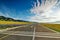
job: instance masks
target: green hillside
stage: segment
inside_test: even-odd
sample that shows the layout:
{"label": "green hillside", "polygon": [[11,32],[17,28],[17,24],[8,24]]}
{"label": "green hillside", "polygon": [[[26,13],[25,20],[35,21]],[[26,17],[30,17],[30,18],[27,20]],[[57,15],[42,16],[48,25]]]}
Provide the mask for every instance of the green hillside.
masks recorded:
{"label": "green hillside", "polygon": [[13,21],[22,22],[26,22],[28,21],[18,20],[11,18],[6,17],[2,16],[0,16],[0,20],[3,21]]}

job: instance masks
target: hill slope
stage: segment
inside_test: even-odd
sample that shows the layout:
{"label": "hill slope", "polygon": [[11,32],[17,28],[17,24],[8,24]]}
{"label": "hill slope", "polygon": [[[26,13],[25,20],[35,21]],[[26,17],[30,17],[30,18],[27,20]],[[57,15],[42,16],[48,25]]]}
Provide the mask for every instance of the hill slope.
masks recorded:
{"label": "hill slope", "polygon": [[0,16],[0,20],[3,21],[13,21],[22,22],[26,22],[28,21],[19,20],[15,20],[15,19],[2,16]]}

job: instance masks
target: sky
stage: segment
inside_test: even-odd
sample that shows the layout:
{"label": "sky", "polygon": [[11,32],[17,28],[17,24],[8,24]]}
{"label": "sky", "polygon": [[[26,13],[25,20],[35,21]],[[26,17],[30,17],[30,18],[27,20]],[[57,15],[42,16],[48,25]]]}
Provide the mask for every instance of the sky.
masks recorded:
{"label": "sky", "polygon": [[45,22],[43,23],[48,22],[53,22],[60,21],[60,0],[0,0],[0,16],[3,16],[12,18],[22,20],[36,22],[40,22],[38,23]]}
{"label": "sky", "polygon": [[13,18],[23,20],[25,20],[29,17],[27,16],[31,16],[31,15],[28,10],[33,6],[31,6],[32,0],[0,0],[0,15],[3,15],[4,16]]}

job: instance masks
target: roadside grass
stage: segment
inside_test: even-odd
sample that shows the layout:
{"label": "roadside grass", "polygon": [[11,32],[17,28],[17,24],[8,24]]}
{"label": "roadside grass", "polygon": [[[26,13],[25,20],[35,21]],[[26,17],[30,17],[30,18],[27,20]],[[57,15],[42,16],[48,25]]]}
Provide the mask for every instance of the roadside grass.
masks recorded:
{"label": "roadside grass", "polygon": [[8,28],[16,27],[17,26],[7,25],[0,25],[0,30]]}
{"label": "roadside grass", "polygon": [[31,24],[33,22],[20,22],[8,21],[0,21],[0,30],[10,28],[16,27],[20,25]]}
{"label": "roadside grass", "polygon": [[58,32],[60,32],[60,24],[47,24],[43,23],[40,25],[42,25],[49,28]]}
{"label": "roadside grass", "polygon": [[32,22],[20,22],[8,21],[0,21],[0,24],[30,24]]}

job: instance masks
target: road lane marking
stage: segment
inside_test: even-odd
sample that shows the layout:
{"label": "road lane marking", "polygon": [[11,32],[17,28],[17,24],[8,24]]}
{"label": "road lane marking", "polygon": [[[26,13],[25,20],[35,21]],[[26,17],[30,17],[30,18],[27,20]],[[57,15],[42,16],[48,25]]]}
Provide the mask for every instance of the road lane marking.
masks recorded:
{"label": "road lane marking", "polygon": [[10,35],[6,35],[6,36],[1,37],[0,40],[2,40],[4,38],[8,37]]}
{"label": "road lane marking", "polygon": [[[55,37],[50,35],[49,37],[49,35],[47,36],[41,35],[43,36],[39,35],[35,35],[34,37],[41,37],[52,38],[60,38],[60,37]],[[23,34],[14,34],[14,31],[12,35],[17,35],[21,36],[19,35],[24,36],[25,35],[26,36],[30,36],[28,32],[28,35],[26,34],[21,35]],[[8,35],[7,35],[3,37],[2,38],[2,39],[6,37],[8,37]],[[44,34],[43,32],[42,34]],[[33,36],[32,34],[31,36]],[[25,33],[26,33],[26,32],[25,31]],[[39,33],[39,32],[38,31],[38,33]],[[7,34],[8,34],[8,33],[7,32]],[[10,33],[9,34],[10,36]],[[36,33],[35,32],[35,34],[36,34]]]}
{"label": "road lane marking", "polygon": [[36,28],[35,26],[34,29],[33,36],[32,40],[35,40],[35,34],[36,30],[35,32]]}
{"label": "road lane marking", "polygon": [[46,29],[47,29],[56,33],[60,33],[60,32],[58,32],[54,30],[44,26],[45,25],[40,25],[43,27]]}
{"label": "road lane marking", "polygon": [[30,25],[31,25],[33,24],[30,24],[26,25],[20,26],[9,28],[8,28],[0,30],[0,32],[3,32],[9,30],[15,29],[21,27],[26,27]]}

